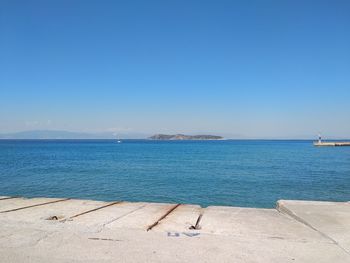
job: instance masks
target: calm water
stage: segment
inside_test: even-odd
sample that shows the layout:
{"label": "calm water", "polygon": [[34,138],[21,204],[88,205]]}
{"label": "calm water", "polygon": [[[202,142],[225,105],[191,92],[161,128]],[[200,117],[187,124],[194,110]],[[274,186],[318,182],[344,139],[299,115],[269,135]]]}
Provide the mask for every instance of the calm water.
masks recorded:
{"label": "calm water", "polygon": [[224,205],[262,207],[273,207],[277,199],[301,199],[341,201],[350,200],[350,147],[331,147],[319,148],[313,147],[311,141],[165,141],[125,140],[120,144],[110,140],[34,141],[0,141],[0,195],[9,195],[82,198],[87,199],[193,203],[203,205]]}

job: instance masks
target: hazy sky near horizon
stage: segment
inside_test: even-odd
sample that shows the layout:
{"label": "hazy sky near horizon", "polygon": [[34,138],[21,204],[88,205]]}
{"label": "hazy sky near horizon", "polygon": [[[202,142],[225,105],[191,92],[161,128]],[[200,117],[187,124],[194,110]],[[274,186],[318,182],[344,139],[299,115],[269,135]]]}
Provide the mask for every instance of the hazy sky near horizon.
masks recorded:
{"label": "hazy sky near horizon", "polygon": [[318,132],[330,137],[350,137],[350,0],[315,1],[258,1],[189,1],[65,1],[31,1],[1,0],[0,5],[0,132],[44,129],[95,132],[113,131],[127,133],[139,132],[146,133],[212,133],[241,138],[296,138],[316,136]]}

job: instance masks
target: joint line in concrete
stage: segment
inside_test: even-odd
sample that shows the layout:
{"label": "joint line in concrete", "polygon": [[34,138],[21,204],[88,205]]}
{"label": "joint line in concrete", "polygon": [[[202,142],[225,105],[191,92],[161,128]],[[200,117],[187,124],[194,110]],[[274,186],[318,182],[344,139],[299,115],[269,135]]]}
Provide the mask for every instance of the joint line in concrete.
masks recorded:
{"label": "joint line in concrete", "polygon": [[143,205],[124,214],[116,218],[114,218],[107,222],[102,225],[99,231],[96,232],[100,232],[104,229],[103,228],[112,223],[133,213],[145,207],[146,205],[147,204]]}

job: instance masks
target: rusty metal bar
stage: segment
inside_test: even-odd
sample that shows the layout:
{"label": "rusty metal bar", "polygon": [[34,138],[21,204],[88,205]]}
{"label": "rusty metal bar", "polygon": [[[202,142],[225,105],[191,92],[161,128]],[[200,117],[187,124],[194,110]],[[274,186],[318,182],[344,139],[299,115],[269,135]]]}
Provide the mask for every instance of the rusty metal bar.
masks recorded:
{"label": "rusty metal bar", "polygon": [[151,225],[147,227],[147,231],[151,230],[153,228],[161,222],[159,221],[161,221],[171,213],[182,204],[177,204],[175,205],[171,208],[162,216],[155,222]]}
{"label": "rusty metal bar", "polygon": [[199,224],[202,218],[203,214],[204,213],[200,213],[198,217],[195,225],[194,226],[192,225],[189,229],[193,230],[197,230],[200,229],[200,228]]}
{"label": "rusty metal bar", "polygon": [[70,198],[65,198],[67,199],[62,199],[48,202],[37,204],[36,205],[32,205],[24,207],[17,208],[4,211],[1,211],[0,213],[4,213],[16,211],[24,209],[26,209],[34,207],[41,206],[54,203],[70,200]]}
{"label": "rusty metal bar", "polygon": [[8,197],[0,198],[0,202],[2,200],[6,200],[11,199],[20,198],[16,196],[12,197]]}
{"label": "rusty metal bar", "polygon": [[68,218],[68,220],[71,219],[78,217],[82,215],[90,213],[104,208],[117,204],[122,203],[122,201],[115,201],[117,202],[113,202],[103,206],[92,209],[81,213],[75,215]]}

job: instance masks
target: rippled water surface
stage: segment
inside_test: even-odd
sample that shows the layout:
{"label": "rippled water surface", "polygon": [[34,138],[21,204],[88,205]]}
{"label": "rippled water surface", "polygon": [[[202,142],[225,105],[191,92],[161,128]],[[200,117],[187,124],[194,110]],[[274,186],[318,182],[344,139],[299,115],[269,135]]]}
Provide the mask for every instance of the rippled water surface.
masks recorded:
{"label": "rippled water surface", "polygon": [[277,199],[301,199],[341,201],[350,200],[350,147],[330,147],[318,148],[313,146],[311,141],[243,141],[239,140],[217,141],[169,141],[125,140],[119,144],[111,140],[58,140],[54,141],[36,140],[0,140],[0,195],[9,195],[82,198],[87,199],[168,202],[190,203],[204,205],[225,205],[259,207],[274,207]]}

